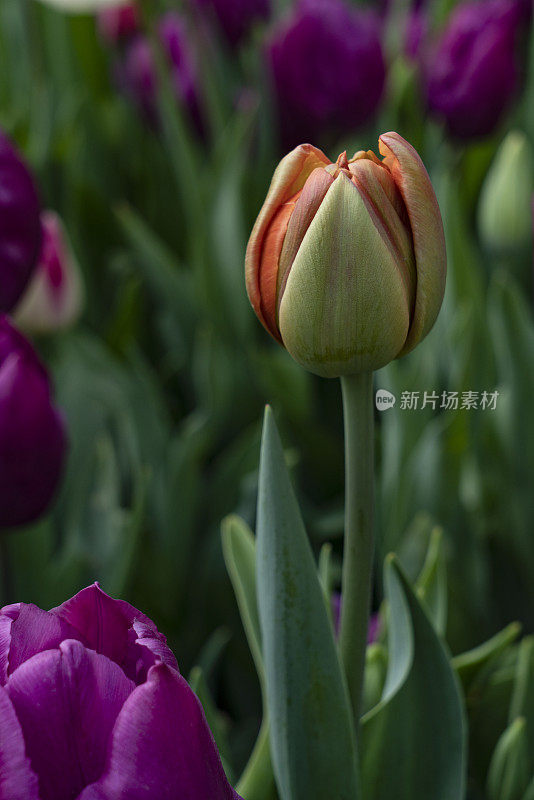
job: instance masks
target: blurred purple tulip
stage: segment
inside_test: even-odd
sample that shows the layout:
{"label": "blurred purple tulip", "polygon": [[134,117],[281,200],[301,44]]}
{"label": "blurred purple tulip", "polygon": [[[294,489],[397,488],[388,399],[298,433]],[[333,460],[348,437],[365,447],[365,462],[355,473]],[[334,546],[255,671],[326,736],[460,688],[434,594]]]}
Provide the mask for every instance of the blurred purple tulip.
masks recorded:
{"label": "blurred purple tulip", "polygon": [[419,58],[422,44],[427,36],[428,30],[428,15],[426,9],[420,6],[413,9],[408,15],[405,34],[405,44],[404,48],[406,56],[410,59],[414,61]]}
{"label": "blurred purple tulip", "polygon": [[152,621],[126,602],[110,598],[95,583],[50,612],[22,603],[4,607],[0,613],[0,797],[12,800],[206,800],[238,800],[223,771],[219,755],[199,701],[179,673],[176,660]]}
{"label": "blurred purple tulip", "polygon": [[426,59],[426,88],[428,108],[442,119],[453,136],[464,139],[487,136],[494,131],[518,88],[519,76],[517,38],[520,22],[524,18],[526,6],[522,0],[474,0],[457,6],[438,42],[430,51]]}
{"label": "blurred purple tulip", "polygon": [[268,52],[277,104],[283,145],[286,149],[302,142],[315,141],[320,143],[325,136],[347,133],[369,121],[377,110],[384,88],[386,69],[380,38],[380,21],[374,13],[349,6],[341,0],[301,0],[297,7],[276,29],[268,47]]}
{"label": "blurred purple tulip", "polygon": [[40,208],[36,189],[32,176],[13,146],[5,135],[0,131],[0,312],[10,311],[15,305],[26,287],[36,263],[41,243]]}
{"label": "blurred purple tulip", "polygon": [[98,28],[100,34],[103,39],[110,44],[117,44],[133,36],[139,29],[139,12],[135,3],[130,3],[117,6],[118,7],[105,8],[99,11],[97,16]]}
{"label": "blurred purple tulip", "polygon": [[62,416],[52,403],[49,380],[45,370],[31,345],[11,324],[3,315],[0,319],[0,529],[28,523],[39,517],[46,509],[54,496],[61,475],[66,447],[66,435]]}
{"label": "blurred purple tulip", "polygon": [[193,4],[205,12],[210,12],[214,15],[229,43],[235,46],[245,37],[255,23],[268,19],[271,11],[271,0],[192,0]]}
{"label": "blurred purple tulip", "polygon": [[[158,119],[157,102],[158,80],[152,49],[149,40],[139,33],[127,46],[117,70],[118,84],[124,92],[141,110],[150,122],[157,124]],[[168,58],[174,90],[178,101],[186,106],[197,125],[199,116],[194,60],[188,42],[185,22],[179,14],[171,11],[165,14],[159,22],[158,29],[161,42]]]}

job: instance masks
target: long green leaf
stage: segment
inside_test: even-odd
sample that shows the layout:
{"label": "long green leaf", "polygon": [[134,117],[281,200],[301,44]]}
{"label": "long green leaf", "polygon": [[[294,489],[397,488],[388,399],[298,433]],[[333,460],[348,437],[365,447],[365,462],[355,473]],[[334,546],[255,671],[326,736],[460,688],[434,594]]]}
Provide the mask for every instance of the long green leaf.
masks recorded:
{"label": "long green leaf", "polygon": [[222,530],[223,552],[226,565],[235,593],[250,649],[254,659],[262,690],[264,713],[263,719],[255,745],[248,762],[236,788],[239,794],[249,800],[274,800],[276,793],[269,741],[269,724],[265,691],[265,680],[261,647],[261,636],[256,593],[256,544],[251,530],[241,518],[233,514],[223,521]]}
{"label": "long green leaf", "polygon": [[510,721],[522,716],[525,720],[525,733],[528,745],[530,775],[534,775],[534,637],[530,636],[523,639],[520,646],[513,694],[510,706]]}
{"label": "long green leaf", "polygon": [[222,534],[223,552],[227,570],[232,583],[249,646],[253,657],[260,682],[264,683],[263,661],[261,651],[261,639],[260,626],[256,594],[256,546],[252,532],[243,520],[235,515],[231,515],[222,522]]}
{"label": "long green leaf", "polygon": [[354,734],[346,689],[316,567],[284,460],[282,447],[271,412],[268,408],[265,415],[260,467],[257,530],[257,588],[271,732],[271,748],[275,773],[281,800],[355,800],[359,797]]}

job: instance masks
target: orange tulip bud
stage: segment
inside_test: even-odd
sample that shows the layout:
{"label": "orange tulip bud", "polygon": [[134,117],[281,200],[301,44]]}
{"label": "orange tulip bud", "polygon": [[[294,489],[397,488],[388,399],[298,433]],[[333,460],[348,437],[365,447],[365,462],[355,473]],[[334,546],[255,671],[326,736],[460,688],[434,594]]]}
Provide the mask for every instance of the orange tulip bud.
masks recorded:
{"label": "orange tulip bud", "polygon": [[251,235],[246,253],[246,280],[249,297],[257,316],[272,336],[281,342],[299,363],[321,376],[332,377],[377,369],[414,348],[432,328],[441,306],[445,287],[446,261],[444,234],[438,204],[426,170],[416,150],[396,133],[385,133],[378,139],[382,161],[371,151],[358,151],[350,161],[343,152],[335,164],[311,144],[300,145],[282,160],[274,174],[270,188]]}

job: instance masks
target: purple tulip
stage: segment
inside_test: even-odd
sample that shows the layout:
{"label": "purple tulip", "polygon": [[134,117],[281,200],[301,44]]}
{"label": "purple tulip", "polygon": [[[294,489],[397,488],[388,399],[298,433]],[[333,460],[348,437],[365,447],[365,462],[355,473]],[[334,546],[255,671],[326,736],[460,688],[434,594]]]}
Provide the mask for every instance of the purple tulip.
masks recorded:
{"label": "purple tulip", "polygon": [[415,62],[419,58],[422,45],[426,37],[428,30],[428,15],[426,11],[423,7],[416,7],[409,13],[406,26],[404,49],[407,57]]}
{"label": "purple tulip", "polygon": [[0,312],[10,311],[14,307],[24,290],[30,278],[38,257],[41,243],[40,207],[36,189],[32,176],[7,137],[0,130]]}
{"label": "purple tulip", "polygon": [[453,136],[464,139],[489,135],[497,126],[517,89],[519,78],[517,39],[519,24],[524,15],[524,4],[519,0],[481,0],[463,3],[455,9],[443,34],[426,59],[426,88],[428,108],[442,119]]}
{"label": "purple tulip", "polygon": [[127,3],[116,7],[106,8],[99,11],[97,16],[98,28],[100,34],[103,39],[110,44],[118,44],[134,35],[138,32],[140,23],[139,15],[139,11],[135,3]]}
{"label": "purple tulip", "polygon": [[0,529],[27,523],[33,521],[45,511],[54,496],[62,471],[66,446],[66,438],[63,420],[59,412],[52,404],[49,381],[45,370],[29,342],[13,327],[4,315],[0,320]]}
{"label": "purple tulip", "polygon": [[[157,124],[158,119],[157,100],[158,84],[157,73],[150,41],[140,33],[127,46],[123,57],[119,64],[117,72],[119,85],[127,96],[138,106],[150,122]],[[181,16],[175,12],[169,12],[161,18],[158,28],[160,39],[169,62],[171,78],[177,100],[187,107],[194,121],[198,122],[199,117],[194,60],[188,43],[186,26]]]}
{"label": "purple tulip", "polygon": [[268,19],[271,11],[271,0],[191,0],[194,4],[205,12],[211,12],[214,16],[230,44],[235,46],[245,37],[255,23]]}
{"label": "purple tulip", "polygon": [[350,7],[340,0],[302,0],[292,14],[281,23],[275,32],[268,49],[279,116],[282,141],[286,149],[301,142],[320,141],[326,136],[347,133],[369,121],[376,111],[383,93],[386,70],[380,38],[380,22],[373,13]]}
{"label": "purple tulip", "polygon": [[240,800],[229,784],[199,701],[180,674],[174,656],[152,621],[126,602],[112,599],[94,584],[50,612],[22,603],[5,607],[0,613],[0,797],[12,800],[218,800]]}

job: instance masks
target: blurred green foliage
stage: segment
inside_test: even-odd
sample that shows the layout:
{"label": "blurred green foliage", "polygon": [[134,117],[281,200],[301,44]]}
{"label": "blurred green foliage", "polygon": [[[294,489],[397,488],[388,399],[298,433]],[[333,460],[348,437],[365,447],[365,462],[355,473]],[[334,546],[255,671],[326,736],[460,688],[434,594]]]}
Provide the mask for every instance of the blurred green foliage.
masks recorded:
{"label": "blurred green foliage", "polygon": [[[61,213],[82,268],[89,296],[84,317],[75,329],[37,343],[55,378],[56,395],[69,423],[70,453],[61,494],[47,519],[9,536],[15,598],[51,607],[93,580],[149,613],[169,638],[185,675],[195,666],[194,683],[203,698],[227,765],[238,775],[254,742],[261,710],[260,690],[223,559],[219,523],[232,511],[254,525],[262,408],[267,400],[273,405],[300,493],[300,505],[316,554],[325,541],[333,544],[329,568],[332,585],[338,586],[343,510],[343,439],[338,384],[309,376],[260,329],[248,304],[242,276],[247,237],[279,157],[259,45],[254,39],[236,55],[223,48],[203,48],[203,91],[208,128],[200,138],[162,79],[159,129],[149,126],[113,86],[113,54],[99,40],[93,18],[64,16],[30,0],[2,0],[0,7],[0,125],[19,143],[38,177],[44,205]],[[448,143],[439,127],[423,118],[413,70],[396,54],[384,106],[375,125],[332,148],[327,153],[373,147],[379,131],[396,129],[418,147],[436,186],[445,223],[449,263],[447,297],[437,325],[421,348],[377,373],[375,386],[395,392],[396,407],[377,414],[377,556],[375,608],[383,601],[382,562],[393,549],[413,581],[422,570],[432,532],[441,528],[440,558],[421,579],[418,594],[453,653],[461,653],[454,662],[466,696],[470,727],[472,797],[500,797],[522,797],[533,725],[531,640],[515,645],[518,628],[499,630],[519,619],[526,634],[534,632],[534,409],[534,343],[532,253],[495,260],[476,235],[477,202],[483,179],[506,129],[520,127],[534,146],[533,67],[524,96],[505,125],[491,140],[462,147]],[[499,391],[496,409],[402,409],[400,399],[403,392]],[[390,589],[403,585],[416,627],[432,642],[438,667],[444,669],[441,643],[421,615],[402,573],[390,567]],[[235,102],[244,85],[247,102]],[[484,650],[473,649],[494,635]]]}

